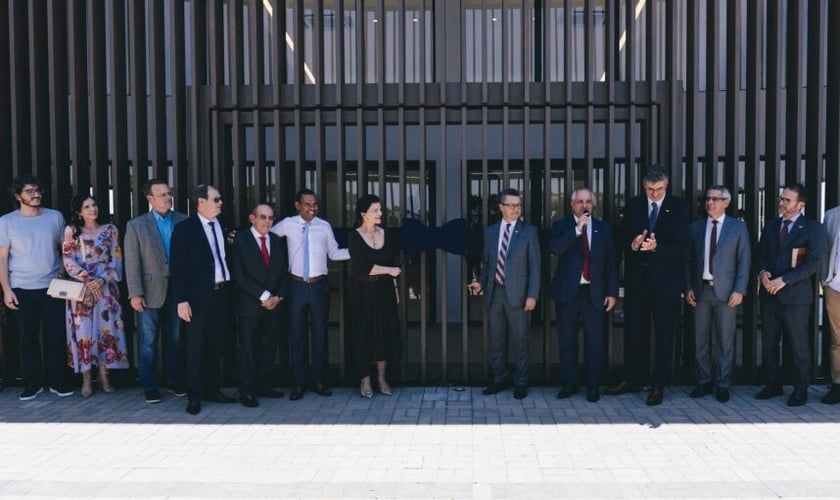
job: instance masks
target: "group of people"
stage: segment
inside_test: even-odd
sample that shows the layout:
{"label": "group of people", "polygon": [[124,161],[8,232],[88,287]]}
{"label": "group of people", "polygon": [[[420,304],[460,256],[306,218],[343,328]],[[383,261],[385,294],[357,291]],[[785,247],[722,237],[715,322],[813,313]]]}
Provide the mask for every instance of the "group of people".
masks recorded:
{"label": "group of people", "polygon": [[[42,206],[43,187],[34,176],[15,178],[10,190],[18,209],[0,217],[0,282],[6,307],[15,312],[20,336],[24,385],[20,400],[34,399],[46,387],[61,398],[75,393],[63,374],[65,364],[82,374],[82,397],[92,395],[92,366],[103,393],[114,392],[107,370],[129,367],[118,285],[125,273],[129,301],[138,318],[139,376],[147,403],[161,402],[156,363],[161,344],[165,388],[174,396],[186,396],[188,414],[200,413],[202,401],[233,404],[237,399],[221,391],[221,358],[232,315],[238,323],[239,402],[246,407],[258,407],[260,397],[282,398],[272,382],[282,309],[288,312],[290,362],[293,381],[290,400],[300,400],[309,388],[322,397],[333,393],[324,381],[329,295],[327,260],[350,260],[354,294],[349,295],[351,345],[361,397],[374,397],[374,375],[379,394],[392,395],[385,368],[401,356],[397,279],[401,272],[398,248],[391,233],[381,226],[383,205],[376,195],[361,195],[356,204],[357,228],[349,234],[348,248],[340,248],[329,223],[318,217],[318,197],[308,188],[296,193],[296,215],[276,221],[271,205],[259,203],[250,210],[248,229],[226,234],[219,219],[224,200],[216,187],[202,183],[193,189],[191,200],[196,211],[191,217],[173,210],[173,195],[167,182],[153,178],[142,187],[151,210],[128,221],[122,249],[117,226],[101,222],[95,197],[85,192],[72,200],[68,224],[60,212]],[[832,387],[822,402],[840,403],[840,207],[826,212],[825,226],[802,215],[809,195],[801,183],[786,185],[778,199],[779,218],[765,225],[754,255],[746,223],[725,214],[732,195],[724,185],[709,186],[705,199],[706,217],[691,224],[688,203],[669,193],[667,171],[655,165],[643,176],[644,193],[629,200],[620,231],[591,215],[596,203],[593,191],[583,186],[570,193],[570,215],[553,223],[549,249],[558,260],[549,295],[554,299],[562,382],[556,398],[572,398],[584,384],[588,401],[597,403],[606,368],[606,318],[618,299],[618,253],[624,253],[625,288],[624,379],[603,392],[608,395],[636,393],[648,385],[647,405],[661,405],[670,378],[680,299],[694,310],[696,385],[689,396],[697,398],[712,394],[721,402],[729,401],[735,348],[736,310],[746,297],[754,261],[760,288],[762,355],[765,383],[755,398],[768,399],[782,394],[779,357],[781,336],[788,338],[795,367],[791,406],[805,405],[812,361],[806,326],[819,281],[823,282],[832,337]],[[528,397],[529,321],[540,294],[541,252],[537,228],[522,220],[523,199],[518,191],[506,188],[499,195],[500,222],[485,228],[481,273],[467,286],[473,295],[483,292],[489,329],[492,379],[482,393],[497,394],[512,385],[515,399]],[[84,284],[83,298],[62,301],[46,294],[52,279],[61,275]],[[585,371],[578,373],[578,328],[583,329]],[[42,377],[38,330],[43,330],[44,368]],[[509,369],[508,334],[513,351],[513,370]]]}

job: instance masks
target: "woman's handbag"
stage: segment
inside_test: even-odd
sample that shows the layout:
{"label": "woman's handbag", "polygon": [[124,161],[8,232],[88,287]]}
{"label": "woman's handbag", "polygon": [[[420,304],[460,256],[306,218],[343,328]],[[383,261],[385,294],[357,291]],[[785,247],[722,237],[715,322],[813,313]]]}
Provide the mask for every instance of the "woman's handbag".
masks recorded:
{"label": "woman's handbag", "polygon": [[51,280],[47,293],[50,297],[66,300],[82,300],[84,296],[84,285],[82,282],[71,280],[55,278]]}

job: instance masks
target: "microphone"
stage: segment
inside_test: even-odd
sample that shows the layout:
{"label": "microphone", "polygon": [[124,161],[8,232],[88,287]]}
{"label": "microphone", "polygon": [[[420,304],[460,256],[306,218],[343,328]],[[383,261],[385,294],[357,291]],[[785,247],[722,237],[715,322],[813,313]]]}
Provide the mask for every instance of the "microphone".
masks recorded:
{"label": "microphone", "polygon": [[[581,230],[582,233],[586,231],[587,229],[587,224],[583,224]],[[584,211],[582,215],[588,217],[589,215],[589,211]]]}

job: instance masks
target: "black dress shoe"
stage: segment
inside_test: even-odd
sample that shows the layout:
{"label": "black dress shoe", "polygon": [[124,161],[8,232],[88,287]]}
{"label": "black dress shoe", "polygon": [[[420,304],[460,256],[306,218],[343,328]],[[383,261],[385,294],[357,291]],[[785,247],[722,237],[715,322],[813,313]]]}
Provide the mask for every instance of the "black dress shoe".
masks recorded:
{"label": "black dress shoe", "polygon": [[623,381],[615,386],[608,388],[604,391],[604,394],[612,396],[621,395],[627,393],[639,393],[641,389],[637,386],[624,381]]}
{"label": "black dress shoe", "polygon": [[186,407],[186,412],[191,415],[197,415],[201,410],[201,402],[198,400],[190,400]]}
{"label": "black dress shoe", "polygon": [[506,383],[498,383],[494,382],[489,384],[486,388],[482,390],[482,394],[486,396],[493,395],[498,393],[506,389]]}
{"label": "black dress shoe", "polygon": [[210,393],[204,395],[204,399],[207,401],[226,404],[235,403],[236,399],[225,394],[219,389],[218,389]]}
{"label": "black dress shoe", "polygon": [[690,398],[700,398],[713,393],[713,387],[711,383],[706,383],[702,384],[699,384],[692,390],[690,394],[689,393]]}
{"label": "black dress shoe", "polygon": [[840,403],[840,384],[832,384],[831,388],[827,394],[821,398],[821,403],[831,405],[835,404]]}
{"label": "black dress shoe", "polygon": [[765,386],[755,395],[755,399],[762,400],[771,399],[772,397],[779,396],[783,395],[783,391],[781,386]]}
{"label": "black dress shoe", "polygon": [[557,399],[565,399],[570,397],[578,392],[578,387],[574,385],[565,385],[567,386],[562,386],[559,390],[556,395]]}
{"label": "black dress shoe", "polygon": [[600,398],[600,392],[598,388],[596,387],[592,387],[594,388],[588,388],[586,398],[588,402],[593,403],[598,402]]}
{"label": "black dress shoe", "polygon": [[793,393],[792,393],[787,402],[787,405],[791,407],[802,406],[806,404],[808,398],[806,389],[794,389]]}
{"label": "black dress shoe", "polygon": [[332,395],[332,392],[330,388],[326,386],[319,382],[315,384],[314,389],[314,393],[315,391],[318,395],[327,397]]}
{"label": "black dress shoe", "polygon": [[257,398],[253,394],[247,393],[241,393],[239,397],[240,402],[243,406],[248,407],[258,407],[259,405]]}
{"label": "black dress shoe", "polygon": [[515,386],[513,394],[514,398],[519,400],[523,399],[527,396],[528,392],[526,386]]}
{"label": "black dress shoe", "polygon": [[279,391],[271,387],[266,387],[260,390],[256,393],[261,397],[272,398],[276,399],[283,398],[285,394],[281,391]]}
{"label": "black dress shoe", "polygon": [[660,405],[663,401],[664,395],[664,391],[662,387],[653,386],[650,391],[646,400],[646,404],[649,406],[655,406]]}
{"label": "black dress shoe", "polygon": [[719,387],[715,391],[715,397],[719,402],[724,403],[730,400],[730,393],[728,389]]}
{"label": "black dress shoe", "polygon": [[303,396],[305,391],[304,390],[303,386],[298,385],[293,388],[289,399],[293,401],[300,400]]}

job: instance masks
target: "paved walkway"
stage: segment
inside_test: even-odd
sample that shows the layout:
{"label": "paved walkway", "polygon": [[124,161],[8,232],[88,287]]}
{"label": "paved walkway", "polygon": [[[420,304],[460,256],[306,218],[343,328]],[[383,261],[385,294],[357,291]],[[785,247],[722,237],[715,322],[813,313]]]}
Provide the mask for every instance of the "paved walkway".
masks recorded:
{"label": "paved walkway", "polygon": [[115,395],[96,394],[86,401],[76,396],[62,400],[48,392],[29,402],[18,402],[19,387],[8,387],[0,393],[0,497],[53,498],[571,498],[840,498],[840,407],[819,404],[824,387],[812,388],[808,406],[790,409],[783,398],[754,401],[755,387],[735,387],[732,400],[724,405],[711,398],[690,400],[687,387],[669,389],[664,405],[651,409],[644,404],[644,394],[602,398],[598,404],[587,403],[582,394],[568,400],[555,400],[556,388],[533,388],[526,400],[514,401],[510,390],[487,398],[477,388],[439,387],[397,388],[393,398],[379,395],[368,401],[346,387],[327,399],[308,392],[301,401],[263,399],[259,408],[206,403],[197,418],[184,413],[185,399],[168,396],[158,405],[145,404],[140,388],[123,389]]}

